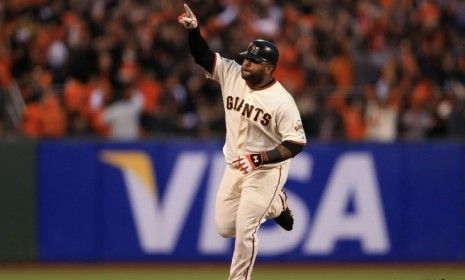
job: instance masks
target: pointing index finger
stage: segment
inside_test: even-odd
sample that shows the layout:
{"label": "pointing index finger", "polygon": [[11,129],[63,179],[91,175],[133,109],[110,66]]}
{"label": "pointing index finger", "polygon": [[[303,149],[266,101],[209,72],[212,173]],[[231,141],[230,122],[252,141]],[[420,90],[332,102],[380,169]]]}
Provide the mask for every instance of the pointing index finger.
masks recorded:
{"label": "pointing index finger", "polygon": [[187,4],[184,4],[184,8],[186,12],[189,17],[193,17],[194,15],[193,13]]}

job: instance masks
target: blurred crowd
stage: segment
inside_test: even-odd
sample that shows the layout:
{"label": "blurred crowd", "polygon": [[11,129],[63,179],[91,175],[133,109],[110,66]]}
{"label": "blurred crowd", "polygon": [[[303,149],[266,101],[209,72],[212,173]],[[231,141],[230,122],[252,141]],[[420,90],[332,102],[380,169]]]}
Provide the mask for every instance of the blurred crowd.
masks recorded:
{"label": "blurred crowd", "polygon": [[[300,110],[309,140],[391,141],[442,138],[465,139],[465,1],[456,0],[193,0],[188,2],[198,18],[202,32],[212,49],[229,58],[238,59],[238,55],[255,37],[274,41],[280,50],[280,60],[274,76],[293,94]],[[88,136],[129,139],[163,135],[202,137],[223,136],[225,129],[222,101],[218,84],[206,78],[202,69],[195,64],[188,50],[185,30],[177,22],[178,15],[183,12],[183,1],[167,0],[8,0],[0,2],[0,113],[0,135],[8,130],[7,94],[19,93],[26,102],[20,123],[14,132],[33,138]]]}

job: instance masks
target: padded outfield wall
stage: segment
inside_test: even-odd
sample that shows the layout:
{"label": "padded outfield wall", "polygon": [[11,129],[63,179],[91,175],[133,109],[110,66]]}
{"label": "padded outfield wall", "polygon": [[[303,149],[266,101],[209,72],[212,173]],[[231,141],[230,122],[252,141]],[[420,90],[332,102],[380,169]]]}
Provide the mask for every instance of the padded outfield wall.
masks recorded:
{"label": "padded outfield wall", "polygon": [[[0,260],[80,261],[229,261],[232,253],[232,241],[221,238],[216,232],[213,217],[213,206],[217,188],[223,172],[224,164],[221,152],[222,143],[215,141],[204,142],[186,141],[119,143],[99,141],[41,141],[37,145],[30,143],[25,147],[0,145],[1,176],[0,212]],[[271,222],[266,223],[259,234],[260,241],[259,258],[263,261],[322,261],[364,262],[369,261],[465,261],[465,145],[456,143],[377,144],[314,144],[308,146],[293,162],[286,186],[290,204],[296,219],[294,231],[286,232]]]}
{"label": "padded outfield wall", "polygon": [[28,261],[36,259],[36,192],[36,143],[31,141],[8,141],[0,140],[0,261],[8,260],[9,261]]}

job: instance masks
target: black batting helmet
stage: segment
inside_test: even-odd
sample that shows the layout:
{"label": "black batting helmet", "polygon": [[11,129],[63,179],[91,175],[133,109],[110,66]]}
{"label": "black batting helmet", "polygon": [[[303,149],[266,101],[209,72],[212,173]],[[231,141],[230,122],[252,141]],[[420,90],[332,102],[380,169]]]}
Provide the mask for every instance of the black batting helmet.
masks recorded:
{"label": "black batting helmet", "polygon": [[259,61],[268,62],[276,66],[279,58],[279,52],[277,47],[272,43],[266,40],[260,39],[256,39],[250,43],[246,51],[240,53],[241,58],[247,58],[252,60]]}

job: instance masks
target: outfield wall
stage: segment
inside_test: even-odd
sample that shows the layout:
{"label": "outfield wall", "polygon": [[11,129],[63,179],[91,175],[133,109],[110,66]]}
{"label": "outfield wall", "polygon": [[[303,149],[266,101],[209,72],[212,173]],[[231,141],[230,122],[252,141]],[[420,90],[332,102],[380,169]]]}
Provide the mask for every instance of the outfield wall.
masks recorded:
{"label": "outfield wall", "polygon": [[[221,238],[216,232],[213,218],[215,194],[224,169],[220,141],[203,142],[187,141],[120,143],[97,141],[42,141],[16,150],[0,145],[2,172],[0,176],[2,214],[0,214],[0,260],[28,260],[36,258],[41,261],[229,261],[232,253],[232,241]],[[287,233],[272,222],[267,222],[260,231],[259,258],[263,261],[342,261],[346,262],[373,261],[465,261],[465,144],[452,143],[380,144],[322,144],[314,143],[293,160],[287,185],[290,205],[296,218],[295,230]]]}
{"label": "outfield wall", "polygon": [[36,142],[28,141],[13,142],[0,140],[0,261],[31,261],[36,259],[36,175],[35,171],[36,157]]}

